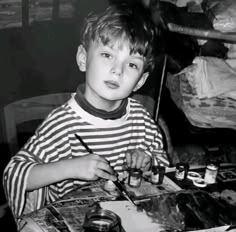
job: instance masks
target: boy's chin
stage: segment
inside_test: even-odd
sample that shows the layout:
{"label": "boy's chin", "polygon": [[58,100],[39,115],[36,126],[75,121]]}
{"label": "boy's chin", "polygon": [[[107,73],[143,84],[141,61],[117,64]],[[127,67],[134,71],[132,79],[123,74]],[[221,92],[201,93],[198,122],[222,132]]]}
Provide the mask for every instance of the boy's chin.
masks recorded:
{"label": "boy's chin", "polygon": [[117,96],[105,96],[104,98],[103,96],[104,102],[114,103],[115,104],[119,102],[122,102],[126,97],[121,96],[123,97]]}

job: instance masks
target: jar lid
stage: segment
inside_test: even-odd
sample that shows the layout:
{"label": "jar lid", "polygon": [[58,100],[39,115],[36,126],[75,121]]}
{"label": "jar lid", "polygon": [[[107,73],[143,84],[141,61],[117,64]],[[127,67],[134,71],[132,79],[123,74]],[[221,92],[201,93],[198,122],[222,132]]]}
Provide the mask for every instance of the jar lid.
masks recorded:
{"label": "jar lid", "polygon": [[177,169],[187,169],[188,171],[189,167],[189,164],[181,162],[179,163],[177,163],[176,166]]}
{"label": "jar lid", "polygon": [[218,168],[215,164],[211,163],[212,164],[208,164],[207,167],[208,169],[213,170],[217,170]]}
{"label": "jar lid", "polygon": [[198,178],[193,180],[193,184],[198,187],[206,187],[207,185],[207,184],[203,178]]}
{"label": "jar lid", "polygon": [[190,171],[189,171],[187,175],[187,178],[191,180],[197,179],[202,177],[201,176],[198,172]]}
{"label": "jar lid", "polygon": [[134,168],[130,168],[129,171],[129,173],[135,174],[142,175],[142,170],[140,169]]}

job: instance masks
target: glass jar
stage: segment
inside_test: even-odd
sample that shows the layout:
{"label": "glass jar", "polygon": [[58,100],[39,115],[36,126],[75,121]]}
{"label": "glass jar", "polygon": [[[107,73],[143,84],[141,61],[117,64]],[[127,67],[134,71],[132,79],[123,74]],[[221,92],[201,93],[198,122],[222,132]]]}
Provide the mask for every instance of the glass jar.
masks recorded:
{"label": "glass jar", "polygon": [[128,182],[129,186],[137,188],[141,185],[142,177],[142,171],[139,169],[135,168],[131,168],[129,171],[129,177]]}
{"label": "glass jar", "polygon": [[186,179],[189,168],[189,165],[185,163],[177,163],[176,166],[175,178],[178,180],[182,180],[181,181]]}
{"label": "glass jar", "polygon": [[120,217],[112,211],[100,208],[94,208],[86,213],[86,214],[83,226],[84,230],[84,232],[121,232],[122,230]]}
{"label": "glass jar", "polygon": [[165,172],[165,167],[160,165],[160,162],[156,159],[157,158],[153,156],[152,159],[151,176],[151,183],[154,184],[162,184],[163,182],[163,180]]}
{"label": "glass jar", "polygon": [[207,184],[212,184],[216,182],[216,179],[218,171],[218,167],[217,165],[213,163],[208,163],[206,167],[204,179]]}

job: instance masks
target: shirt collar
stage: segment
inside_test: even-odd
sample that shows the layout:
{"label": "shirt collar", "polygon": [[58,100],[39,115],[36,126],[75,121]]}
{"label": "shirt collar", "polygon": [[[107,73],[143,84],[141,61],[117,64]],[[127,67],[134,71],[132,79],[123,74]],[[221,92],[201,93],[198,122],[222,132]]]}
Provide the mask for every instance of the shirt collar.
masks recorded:
{"label": "shirt collar", "polygon": [[124,115],[126,114],[126,109],[128,101],[129,100],[125,99],[122,101],[120,106],[116,109],[112,111],[107,111],[96,108],[89,103],[84,96],[85,86],[84,84],[80,85],[79,85],[76,91],[75,99],[76,101],[80,106],[82,108],[89,113],[97,117],[99,117],[103,119],[116,119],[120,118]]}

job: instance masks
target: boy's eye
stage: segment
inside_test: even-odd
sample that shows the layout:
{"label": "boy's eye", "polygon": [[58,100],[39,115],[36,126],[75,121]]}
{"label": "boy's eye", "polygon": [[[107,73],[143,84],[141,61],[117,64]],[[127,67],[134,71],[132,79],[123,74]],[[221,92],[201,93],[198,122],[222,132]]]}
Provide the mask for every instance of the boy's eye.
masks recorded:
{"label": "boy's eye", "polygon": [[129,67],[133,68],[134,69],[138,69],[138,66],[137,65],[133,63],[129,63]]}
{"label": "boy's eye", "polygon": [[111,55],[107,53],[101,53],[102,56],[106,58],[111,58]]}

